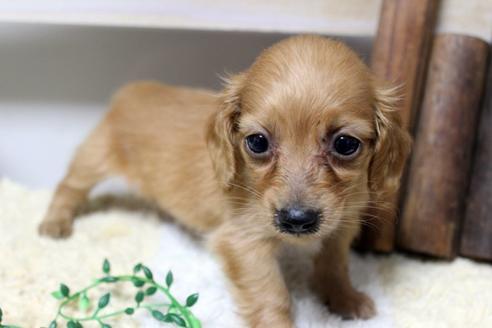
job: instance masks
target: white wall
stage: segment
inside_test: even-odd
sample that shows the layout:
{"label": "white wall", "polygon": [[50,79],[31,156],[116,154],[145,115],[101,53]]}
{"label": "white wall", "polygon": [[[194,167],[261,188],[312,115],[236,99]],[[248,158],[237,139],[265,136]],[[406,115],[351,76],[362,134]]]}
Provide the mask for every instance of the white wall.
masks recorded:
{"label": "white wall", "polygon": [[173,0],[16,0],[0,0],[0,20],[19,21],[76,23],[80,24],[113,25],[206,29],[297,32],[314,32],[336,34],[370,34],[375,31],[379,7],[381,0],[348,0],[342,1],[328,0]]}
{"label": "white wall", "polygon": [[[236,30],[250,31],[315,32],[326,34],[371,35],[376,31],[380,5],[382,0],[205,0],[31,0],[0,0],[0,21],[65,23],[91,25],[134,26],[177,28]],[[441,0],[441,13],[438,24],[438,31],[464,33],[491,40],[492,34],[492,0]]]}

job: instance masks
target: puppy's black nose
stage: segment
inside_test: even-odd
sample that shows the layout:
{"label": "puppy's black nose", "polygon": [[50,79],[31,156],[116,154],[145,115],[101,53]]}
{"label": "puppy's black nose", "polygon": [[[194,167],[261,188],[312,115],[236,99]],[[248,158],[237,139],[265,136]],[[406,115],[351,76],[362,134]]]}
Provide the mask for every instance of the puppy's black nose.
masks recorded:
{"label": "puppy's black nose", "polygon": [[307,233],[312,233],[316,231],[318,227],[321,216],[321,211],[308,208],[304,208],[295,206],[282,209],[276,211],[275,216],[275,222],[280,231],[290,233],[296,234]]}

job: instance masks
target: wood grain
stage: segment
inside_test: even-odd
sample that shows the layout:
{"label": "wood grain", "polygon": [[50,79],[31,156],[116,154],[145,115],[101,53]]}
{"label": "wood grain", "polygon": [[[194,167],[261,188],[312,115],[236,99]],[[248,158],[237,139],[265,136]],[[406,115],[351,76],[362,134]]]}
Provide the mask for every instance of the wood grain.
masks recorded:
{"label": "wood grain", "polygon": [[[403,123],[408,129],[413,130],[414,123],[420,103],[424,75],[427,65],[435,22],[438,11],[439,0],[418,0],[414,1],[402,0],[385,0],[382,7],[377,36],[373,48],[371,66],[377,77],[404,87],[404,93],[401,105],[401,112]],[[396,211],[386,209],[380,210],[375,209],[370,211],[367,220],[369,224],[363,230],[361,237],[361,244],[363,248],[386,252],[393,251],[395,238]],[[384,201],[397,209],[399,194],[389,196]]]}
{"label": "wood grain", "polygon": [[399,235],[399,245],[405,249],[447,258],[455,257],[456,251],[457,231],[464,213],[465,197],[468,185],[472,151],[476,134],[477,120],[479,115],[487,62],[488,45],[483,41],[472,37],[448,34],[439,36],[435,38],[418,131],[414,147],[414,155],[411,163],[408,184],[408,192],[404,204]]}
{"label": "wood grain", "polygon": [[489,61],[488,78],[486,96],[479,121],[479,130],[472,172],[471,183],[466,204],[466,212],[462,230],[460,251],[462,255],[483,260],[492,260],[492,66],[490,63],[490,46],[489,48]]}

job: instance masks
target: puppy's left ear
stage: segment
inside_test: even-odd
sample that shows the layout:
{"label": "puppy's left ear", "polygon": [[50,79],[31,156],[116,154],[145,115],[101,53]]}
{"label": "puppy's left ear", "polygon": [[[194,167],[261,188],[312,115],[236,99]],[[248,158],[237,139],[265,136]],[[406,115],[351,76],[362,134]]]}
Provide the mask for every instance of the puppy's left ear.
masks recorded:
{"label": "puppy's left ear", "polygon": [[406,160],[410,152],[411,144],[411,138],[408,132],[402,125],[400,114],[397,107],[400,102],[399,92],[399,88],[378,85],[374,89],[374,107],[375,115],[374,117],[377,135],[374,147],[374,152],[369,171],[369,186],[371,191],[375,193],[376,198],[386,195],[390,195],[398,190],[400,183],[400,178],[405,165]]}
{"label": "puppy's left ear", "polygon": [[241,99],[241,92],[243,88],[245,79],[245,73],[241,73],[226,80],[225,88],[219,98],[219,109],[211,116],[207,129],[207,144],[216,176],[220,184],[224,189],[228,189],[233,178],[236,173],[236,162],[234,149],[235,143],[235,134],[237,127],[237,121],[240,115]]}

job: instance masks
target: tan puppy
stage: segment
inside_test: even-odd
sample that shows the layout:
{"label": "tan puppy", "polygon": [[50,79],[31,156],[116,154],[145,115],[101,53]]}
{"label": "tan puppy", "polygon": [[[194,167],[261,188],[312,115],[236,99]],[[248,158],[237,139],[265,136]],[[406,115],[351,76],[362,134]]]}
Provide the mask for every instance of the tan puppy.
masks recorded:
{"label": "tan puppy", "polygon": [[350,318],[368,318],[376,314],[372,299],[353,288],[348,277],[347,260],[350,244],[359,231],[363,211],[369,206],[380,206],[380,200],[398,188],[400,175],[409,150],[410,140],[395,111],[395,90],[378,84],[358,56],[342,43],[315,36],[302,36],[285,40],[264,51],[248,70],[231,78],[222,93],[167,86],[152,82],[138,82],[125,87],[115,95],[109,113],[79,149],[64,180],[60,183],[46,217],[40,226],[40,233],[54,237],[65,237],[71,234],[75,210],[84,200],[89,190],[99,181],[111,175],[122,175],[186,226],[201,232],[209,232],[211,246],[221,259],[241,314],[250,327],[292,327],[289,295],[277,262],[278,249],[283,244],[321,244],[320,250],[315,259],[312,286],[331,311]]}

